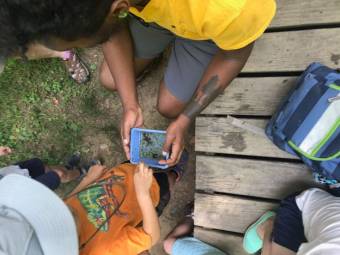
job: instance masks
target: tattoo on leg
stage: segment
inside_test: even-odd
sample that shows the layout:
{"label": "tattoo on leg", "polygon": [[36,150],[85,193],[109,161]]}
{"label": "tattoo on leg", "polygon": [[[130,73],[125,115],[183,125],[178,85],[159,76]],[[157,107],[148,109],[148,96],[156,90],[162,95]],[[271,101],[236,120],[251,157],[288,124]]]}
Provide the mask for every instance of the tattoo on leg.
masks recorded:
{"label": "tattoo on leg", "polygon": [[219,95],[221,88],[219,85],[219,79],[217,75],[213,77],[203,86],[203,88],[197,92],[195,97],[192,98],[186,107],[183,113],[186,116],[191,120],[192,120],[202,111]]}

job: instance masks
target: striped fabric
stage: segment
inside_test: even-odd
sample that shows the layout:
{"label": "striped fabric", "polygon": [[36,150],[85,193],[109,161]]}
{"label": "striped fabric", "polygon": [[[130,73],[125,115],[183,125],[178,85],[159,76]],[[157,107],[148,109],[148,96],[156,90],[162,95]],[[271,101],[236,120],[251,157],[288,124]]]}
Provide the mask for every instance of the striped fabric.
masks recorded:
{"label": "striped fabric", "polygon": [[333,178],[340,181],[340,73],[333,70],[318,63],[312,63],[298,80],[295,88],[270,121],[266,129],[267,136],[278,146],[282,149],[290,153],[297,155],[314,171],[328,178]]}

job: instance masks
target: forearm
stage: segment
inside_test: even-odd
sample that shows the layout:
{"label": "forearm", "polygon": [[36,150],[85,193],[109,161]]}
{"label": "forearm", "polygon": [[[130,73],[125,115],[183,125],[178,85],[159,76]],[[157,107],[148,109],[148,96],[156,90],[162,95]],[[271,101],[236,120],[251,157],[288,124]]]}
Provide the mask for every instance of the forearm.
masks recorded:
{"label": "forearm", "polygon": [[86,176],[81,180],[81,181],[76,187],[67,197],[70,197],[78,193],[83,190],[87,187],[94,182],[92,179]]}
{"label": "forearm", "polygon": [[152,245],[156,244],[158,241],[160,237],[160,226],[157,214],[155,209],[150,195],[148,194],[144,195],[140,194],[137,194],[137,198],[140,208],[142,212],[143,220],[143,228],[146,233],[151,236],[152,240]]}
{"label": "forearm", "polygon": [[132,42],[129,31],[127,26],[126,26],[117,32],[111,37],[109,41],[103,44],[102,47],[105,59],[108,65],[115,83],[118,92],[121,98],[123,106],[126,109],[130,107],[134,107],[138,106],[138,99],[137,95],[135,78],[133,49]]}
{"label": "forearm", "polygon": [[205,72],[200,82],[197,92],[191,100],[183,111],[182,116],[184,116],[190,120],[192,120],[198,115],[223,91],[240,72],[244,66],[251,52],[253,45],[248,46],[239,50],[227,52],[222,50],[215,55]]}

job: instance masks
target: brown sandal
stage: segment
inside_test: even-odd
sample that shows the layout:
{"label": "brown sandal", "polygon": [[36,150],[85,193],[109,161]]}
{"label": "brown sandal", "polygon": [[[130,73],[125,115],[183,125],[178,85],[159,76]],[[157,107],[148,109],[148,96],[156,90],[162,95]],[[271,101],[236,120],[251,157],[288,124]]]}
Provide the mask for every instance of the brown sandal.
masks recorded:
{"label": "brown sandal", "polygon": [[72,50],[68,52],[68,56],[63,61],[66,68],[70,76],[76,83],[81,84],[86,83],[90,78],[90,73],[87,67],[84,62],[83,62],[79,56],[76,51]]}

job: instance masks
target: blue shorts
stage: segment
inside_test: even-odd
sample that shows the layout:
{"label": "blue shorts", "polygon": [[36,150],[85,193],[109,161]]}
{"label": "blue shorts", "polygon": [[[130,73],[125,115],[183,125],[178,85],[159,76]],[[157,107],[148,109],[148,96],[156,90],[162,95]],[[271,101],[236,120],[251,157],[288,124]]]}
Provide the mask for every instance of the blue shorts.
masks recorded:
{"label": "blue shorts", "polygon": [[58,188],[60,184],[60,178],[58,174],[57,173],[53,171],[45,172],[45,167],[43,163],[40,159],[36,158],[35,158],[28,160],[17,163],[18,166],[22,169],[27,169],[29,173],[30,177],[43,184],[52,190],[54,190]]}
{"label": "blue shorts", "polygon": [[221,255],[225,255],[227,254],[193,237],[187,237],[185,238],[177,239],[173,245],[171,253],[173,255]]}
{"label": "blue shorts", "polygon": [[302,243],[307,242],[306,238],[304,234],[304,229],[302,217],[302,213],[298,207],[296,201],[296,195],[288,197],[281,201],[280,207],[278,211],[275,219],[273,231],[272,236],[273,241],[278,244],[292,251],[297,252],[299,248]]}

